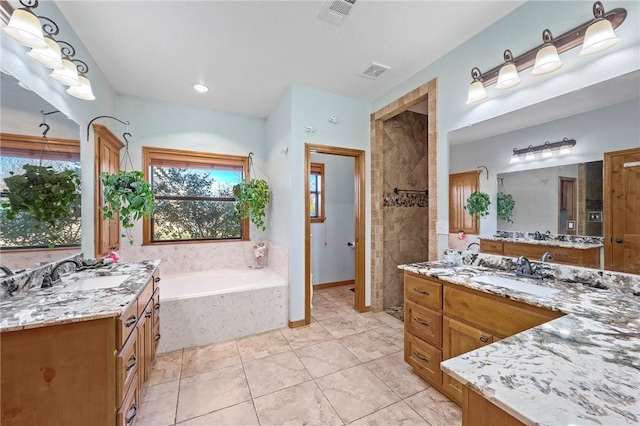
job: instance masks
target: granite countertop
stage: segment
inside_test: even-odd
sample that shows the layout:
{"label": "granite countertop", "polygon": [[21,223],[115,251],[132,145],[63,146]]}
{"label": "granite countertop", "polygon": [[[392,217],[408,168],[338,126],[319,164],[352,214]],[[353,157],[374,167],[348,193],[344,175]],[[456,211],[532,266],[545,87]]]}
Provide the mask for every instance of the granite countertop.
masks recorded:
{"label": "granite countertop", "polygon": [[[63,275],[60,282],[49,288],[34,287],[27,292],[0,301],[0,331],[4,332],[72,322],[76,322],[111,317],[116,317],[122,314],[130,304],[135,302],[137,296],[160,264],[160,260],[150,260],[150,261],[119,263],[98,269],[88,270]],[[64,288],[81,279],[109,275],[128,275],[130,276],[117,287],[89,290],[64,291]]]}
{"label": "granite countertop", "polygon": [[[471,280],[472,276],[493,274],[514,277],[499,270],[478,266],[447,267],[442,261],[399,265],[400,269],[441,279],[450,283],[561,312],[567,315],[476,350],[445,361],[441,365],[443,370],[524,423],[530,425],[636,425],[640,423],[640,298],[631,294],[593,288],[581,283],[546,279],[542,281],[523,279],[529,283],[561,289],[559,293],[542,297],[487,284],[477,283]],[[626,275],[623,279],[640,281],[640,276]]]}
{"label": "granite countertop", "polygon": [[502,242],[507,242],[522,243],[546,246],[580,249],[591,249],[605,246],[601,243],[590,243],[570,241],[561,241],[553,239],[543,240],[539,240],[519,238],[498,237],[490,236],[480,236],[479,239],[482,240]]}

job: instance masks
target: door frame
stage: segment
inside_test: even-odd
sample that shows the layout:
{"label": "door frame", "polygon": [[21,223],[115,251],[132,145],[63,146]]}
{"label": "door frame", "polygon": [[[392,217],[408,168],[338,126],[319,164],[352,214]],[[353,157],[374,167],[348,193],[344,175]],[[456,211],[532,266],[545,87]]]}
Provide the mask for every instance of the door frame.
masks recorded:
{"label": "door frame", "polygon": [[[557,219],[558,229],[559,233],[563,233],[569,235],[577,235],[578,221],[576,218],[577,216],[577,204],[578,180],[576,177],[558,176],[558,215]],[[565,225],[564,230],[566,232],[560,232],[563,228],[560,215],[563,198],[563,182],[572,182],[572,195],[570,203],[571,203],[572,212],[571,219],[566,218],[565,222],[572,221],[574,222],[574,226],[573,233],[569,233],[567,228]]]}
{"label": "door frame", "polygon": [[[354,208],[355,230],[355,282],[354,309],[358,312],[364,312],[368,310],[365,297],[365,253],[366,249],[365,216],[365,195],[366,191],[365,182],[365,151],[354,149],[305,143],[305,194],[309,194],[309,176],[311,171],[310,158],[312,152],[316,153],[343,156],[354,158],[355,162],[354,173]],[[305,297],[305,312],[304,325],[310,324],[311,306],[311,248],[310,233],[311,229],[310,208],[307,195],[305,198]]]}

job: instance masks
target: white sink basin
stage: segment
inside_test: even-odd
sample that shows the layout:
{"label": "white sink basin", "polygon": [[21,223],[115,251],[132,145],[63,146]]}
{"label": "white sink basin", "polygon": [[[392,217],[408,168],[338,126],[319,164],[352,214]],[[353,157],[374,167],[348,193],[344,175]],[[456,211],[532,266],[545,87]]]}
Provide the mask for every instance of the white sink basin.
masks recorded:
{"label": "white sink basin", "polygon": [[131,275],[112,275],[108,276],[89,277],[72,282],[59,290],[61,291],[76,291],[91,290],[116,287],[123,283]]}
{"label": "white sink basin", "polygon": [[559,292],[561,290],[537,285],[513,279],[497,276],[477,276],[470,279],[476,282],[503,287],[537,296],[548,296]]}

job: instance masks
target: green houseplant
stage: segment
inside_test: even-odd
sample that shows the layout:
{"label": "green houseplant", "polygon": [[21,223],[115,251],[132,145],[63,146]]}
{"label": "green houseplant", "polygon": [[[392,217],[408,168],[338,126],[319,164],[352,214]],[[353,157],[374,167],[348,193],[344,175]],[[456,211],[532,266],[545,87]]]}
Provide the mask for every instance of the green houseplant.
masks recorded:
{"label": "green houseplant", "polygon": [[48,228],[49,239],[48,243],[49,248],[53,248],[59,239],[60,228],[58,222],[69,217],[73,214],[73,209],[68,208],[77,198],[79,194],[80,179],[74,171],[70,170],[56,171],[50,166],[23,165],[22,168],[26,171],[22,174],[14,174],[4,179],[8,192],[8,202],[2,203],[2,207],[7,209],[6,216],[9,220],[17,220],[19,214],[25,213],[37,221],[33,228],[39,229],[43,226]]}
{"label": "green houseplant", "polygon": [[488,194],[480,191],[476,191],[471,193],[467,200],[465,208],[474,219],[478,219],[489,214],[490,199]]}
{"label": "green houseplant", "polygon": [[513,223],[512,216],[515,205],[515,201],[511,194],[507,194],[503,192],[497,192],[497,215],[499,219],[504,220],[510,223]]}
{"label": "green houseplant", "polygon": [[270,200],[268,183],[264,180],[260,179],[251,179],[233,186],[233,193],[236,199],[236,203],[234,207],[234,215],[239,219],[243,219],[250,218],[251,222],[258,228],[263,231],[267,229],[264,222],[265,212],[265,206]]}
{"label": "green houseplant", "polygon": [[121,236],[128,238],[130,245],[134,244],[130,231],[135,222],[143,218],[147,219],[150,218],[154,205],[154,194],[149,183],[144,178],[144,174],[139,171],[132,171],[128,172],[122,170],[112,174],[104,172],[99,175],[103,186],[104,203],[103,212],[103,218],[108,219],[112,219],[115,214],[119,214],[120,223],[125,231]]}

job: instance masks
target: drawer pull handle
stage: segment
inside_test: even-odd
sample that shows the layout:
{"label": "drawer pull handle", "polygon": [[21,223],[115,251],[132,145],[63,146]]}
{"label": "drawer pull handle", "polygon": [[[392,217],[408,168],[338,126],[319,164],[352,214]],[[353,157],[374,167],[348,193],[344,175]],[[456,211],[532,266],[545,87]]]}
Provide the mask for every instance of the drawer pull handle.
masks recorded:
{"label": "drawer pull handle", "polygon": [[126,424],[130,424],[133,421],[137,414],[138,408],[136,403],[133,403],[128,413],[126,420]]}
{"label": "drawer pull handle", "polygon": [[418,352],[414,351],[413,350],[413,355],[420,360],[425,362],[429,362],[429,359],[419,354]]}
{"label": "drawer pull handle", "polygon": [[161,280],[161,278],[159,277],[155,277],[154,280],[155,283],[159,283]]}
{"label": "drawer pull handle", "polygon": [[129,359],[130,362],[126,365],[125,369],[127,372],[131,370],[137,363],[137,358],[135,354],[132,354],[130,358]]}
{"label": "drawer pull handle", "polygon": [[488,338],[484,336],[481,336],[479,339],[481,342],[486,343],[488,342]]}
{"label": "drawer pull handle", "polygon": [[556,253],[555,256],[558,257],[567,257],[570,255],[561,253]]}
{"label": "drawer pull handle", "polygon": [[414,316],[413,319],[413,320],[419,324],[429,327],[430,325],[430,323],[425,321],[421,321],[421,320]]}
{"label": "drawer pull handle", "polygon": [[421,290],[417,289],[419,288],[414,287],[413,289],[414,291],[419,293],[422,294],[426,295],[430,295],[430,292]]}
{"label": "drawer pull handle", "polygon": [[133,325],[137,322],[137,317],[134,313],[127,321],[126,319],[125,325],[127,328],[132,326]]}
{"label": "drawer pull handle", "polygon": [[160,309],[160,302],[159,302],[155,304],[155,309],[158,310]]}
{"label": "drawer pull handle", "polygon": [[161,334],[157,334],[155,337],[155,340],[156,342],[160,340],[161,336]]}
{"label": "drawer pull handle", "polygon": [[152,311],[149,311],[145,313],[145,318],[151,318],[152,314]]}

